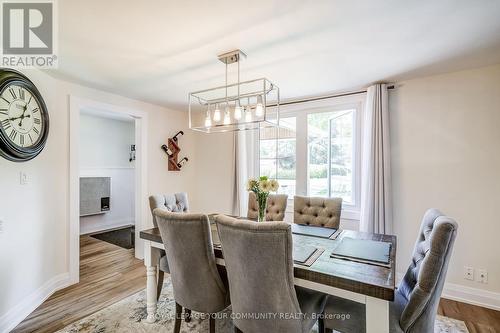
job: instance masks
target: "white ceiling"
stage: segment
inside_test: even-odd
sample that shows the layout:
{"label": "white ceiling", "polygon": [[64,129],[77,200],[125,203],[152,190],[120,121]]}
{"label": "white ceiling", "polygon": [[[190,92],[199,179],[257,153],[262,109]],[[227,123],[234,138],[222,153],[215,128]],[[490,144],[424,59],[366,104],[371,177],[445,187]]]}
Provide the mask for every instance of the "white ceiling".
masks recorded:
{"label": "white ceiling", "polygon": [[267,1],[139,0],[59,0],[59,69],[50,73],[54,76],[145,101],[179,109],[186,109],[188,92],[224,84],[224,65],[217,60],[217,54],[240,48],[249,55],[241,65],[242,80],[265,77],[279,85],[283,100],[363,87],[374,81],[403,79],[491,64],[500,63],[500,0],[447,0],[419,1],[383,0],[348,1],[344,0],[314,1],[295,0]]}

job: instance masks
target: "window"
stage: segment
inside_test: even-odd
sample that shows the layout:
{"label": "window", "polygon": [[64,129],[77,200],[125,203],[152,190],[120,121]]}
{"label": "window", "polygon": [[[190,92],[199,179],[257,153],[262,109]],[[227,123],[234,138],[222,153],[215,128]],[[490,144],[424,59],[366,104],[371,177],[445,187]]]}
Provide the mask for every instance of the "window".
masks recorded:
{"label": "window", "polygon": [[280,118],[280,125],[279,134],[277,129],[273,128],[264,128],[260,130],[259,146],[260,156],[260,176],[267,176],[270,178],[275,178],[279,181],[280,185],[279,193],[287,194],[291,197],[295,196],[296,188],[296,117]]}
{"label": "window", "polygon": [[335,197],[342,197],[345,204],[354,204],[353,171],[353,159],[355,110],[345,110],[341,111],[316,113],[309,114],[307,119],[308,133],[308,192],[310,196]]}
{"label": "window", "polygon": [[[261,129],[259,145],[260,157],[259,164],[261,176],[265,175],[271,178],[276,178],[280,184],[279,193],[288,194],[290,200],[295,195],[302,195],[328,197],[341,197],[343,201],[343,207],[342,218],[359,220],[360,200],[360,168],[361,144],[360,140],[361,118],[361,112],[364,101],[364,94],[341,99],[317,101],[286,106],[281,111],[280,127],[279,134],[277,129]],[[293,201],[288,204],[292,210]]]}

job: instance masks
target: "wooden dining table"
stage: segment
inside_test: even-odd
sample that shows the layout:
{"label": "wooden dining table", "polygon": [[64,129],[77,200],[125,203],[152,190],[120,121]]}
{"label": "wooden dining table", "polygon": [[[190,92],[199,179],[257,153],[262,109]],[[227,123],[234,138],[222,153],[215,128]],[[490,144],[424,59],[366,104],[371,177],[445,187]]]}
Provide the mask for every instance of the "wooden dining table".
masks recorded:
{"label": "wooden dining table", "polygon": [[[295,285],[365,304],[366,314],[366,333],[380,333],[389,332],[389,303],[394,300],[395,288],[396,260],[396,236],[361,232],[350,230],[341,230],[329,238],[323,238],[300,234],[293,234],[294,251],[296,247],[312,246],[322,251],[310,266],[294,263],[294,279]],[[336,258],[329,256],[339,243],[345,237],[360,239],[380,241],[391,243],[389,266],[385,267],[369,263]],[[164,247],[158,227],[140,231],[140,238],[144,240],[145,251],[144,258],[147,274],[147,322],[151,323],[155,321],[157,306],[156,292],[157,288],[157,272],[160,254]],[[218,265],[225,265],[222,250],[218,240],[216,223],[211,224],[216,261]]]}

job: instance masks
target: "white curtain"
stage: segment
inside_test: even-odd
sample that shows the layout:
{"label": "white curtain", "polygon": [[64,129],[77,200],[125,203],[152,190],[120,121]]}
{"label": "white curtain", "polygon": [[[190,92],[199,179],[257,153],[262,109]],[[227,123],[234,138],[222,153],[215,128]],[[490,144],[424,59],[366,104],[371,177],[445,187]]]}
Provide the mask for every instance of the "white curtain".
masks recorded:
{"label": "white curtain", "polygon": [[246,216],[248,207],[248,193],[246,190],[246,184],[248,179],[257,176],[256,160],[258,155],[258,130],[236,131],[233,137],[233,195],[232,214],[240,216]]}
{"label": "white curtain", "polygon": [[392,232],[392,210],[390,160],[389,112],[388,107],[388,93],[386,84],[376,84],[368,88],[367,95],[363,126],[363,136],[361,204],[360,230],[368,232],[387,234]]}

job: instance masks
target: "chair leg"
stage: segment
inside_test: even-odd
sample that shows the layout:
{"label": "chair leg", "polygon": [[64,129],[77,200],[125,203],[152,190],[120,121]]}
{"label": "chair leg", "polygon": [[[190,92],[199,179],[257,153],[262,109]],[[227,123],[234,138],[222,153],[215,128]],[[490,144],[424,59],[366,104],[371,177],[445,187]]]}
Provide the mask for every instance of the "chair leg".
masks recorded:
{"label": "chair leg", "polygon": [[326,333],[324,325],[324,321],[323,317],[320,317],[318,320],[318,333]]}
{"label": "chair leg", "polygon": [[185,313],[185,322],[188,323],[191,321],[191,310],[186,308],[184,309]]}
{"label": "chair leg", "polygon": [[212,315],[210,315],[209,320],[209,333],[215,333],[215,320]]}
{"label": "chair leg", "polygon": [[163,285],[164,277],[164,272],[160,270],[158,270],[157,290],[157,300],[159,300],[161,293]]}
{"label": "chair leg", "polygon": [[179,333],[182,320],[182,306],[180,305],[176,302],[175,319],[174,333]]}

